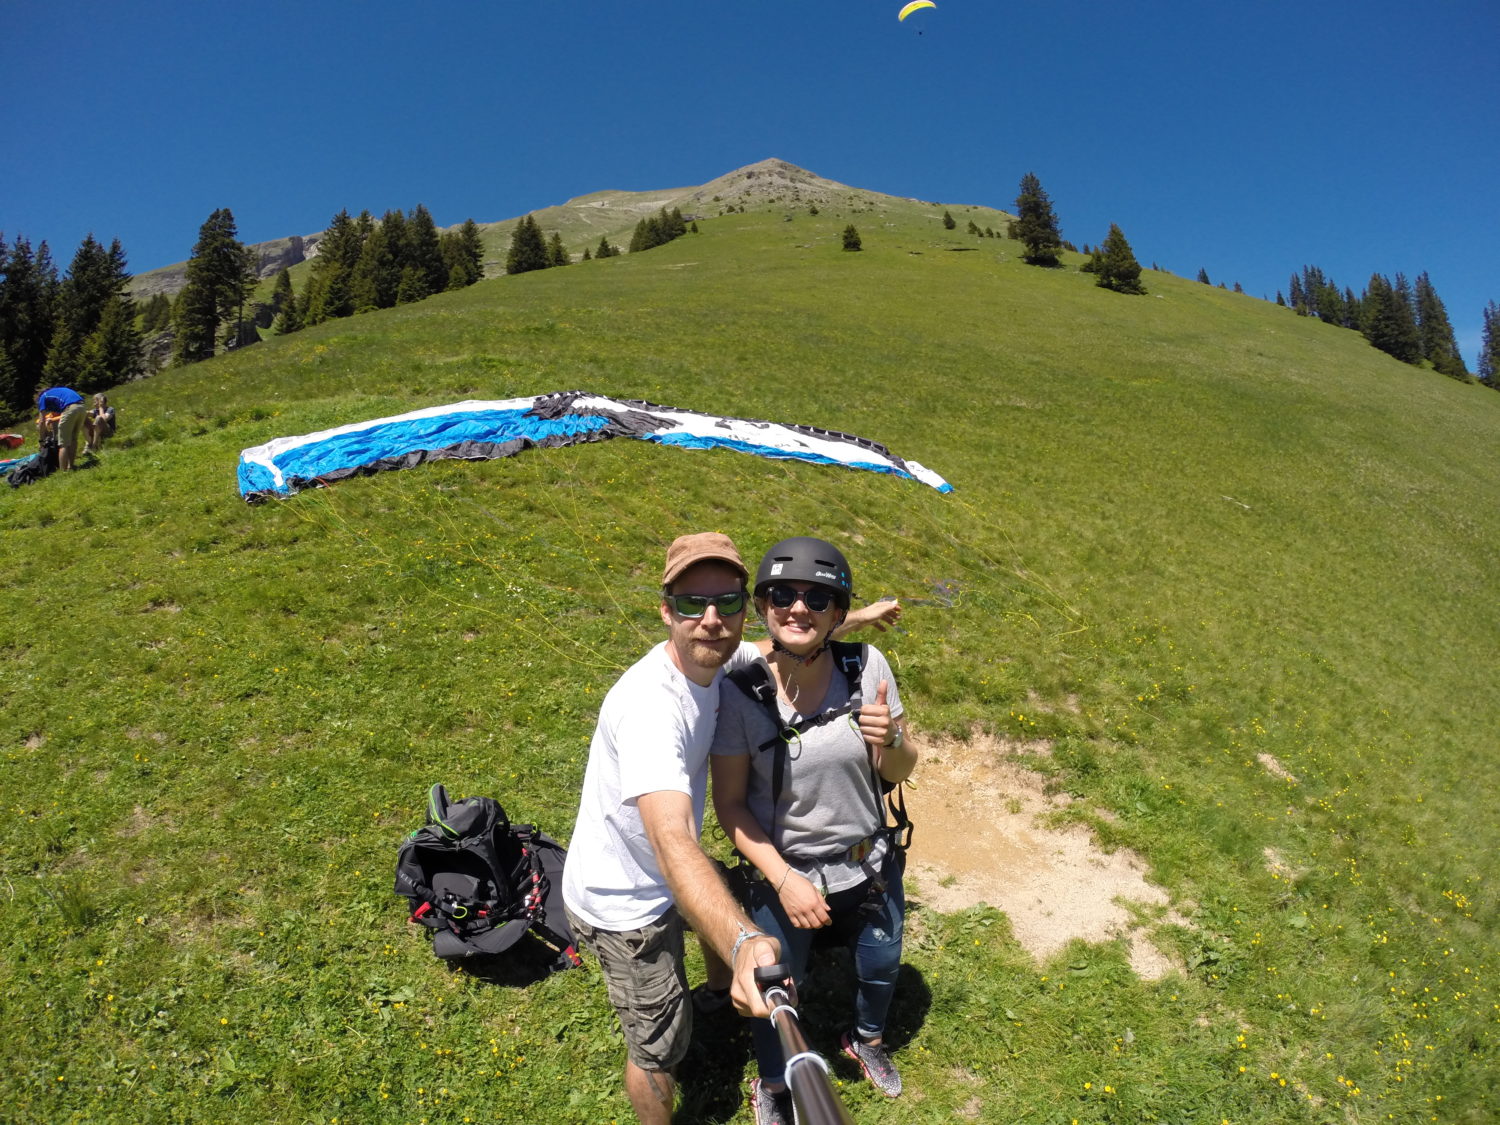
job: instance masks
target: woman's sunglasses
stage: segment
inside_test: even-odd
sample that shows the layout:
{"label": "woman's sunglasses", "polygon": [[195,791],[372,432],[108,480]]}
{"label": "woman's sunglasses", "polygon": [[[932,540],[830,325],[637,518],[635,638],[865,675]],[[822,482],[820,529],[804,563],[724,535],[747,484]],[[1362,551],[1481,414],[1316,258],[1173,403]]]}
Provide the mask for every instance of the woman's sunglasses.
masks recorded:
{"label": "woman's sunglasses", "polygon": [[721,617],[731,617],[745,610],[746,596],[744,589],[734,592],[715,595],[668,595],[665,599],[680,617],[691,619],[702,618],[710,605],[717,609]]}
{"label": "woman's sunglasses", "polygon": [[800,599],[811,612],[824,612],[835,600],[835,594],[826,588],[816,587],[803,591],[787,585],[772,585],[767,590],[767,595],[772,606],[779,609],[790,609]]}

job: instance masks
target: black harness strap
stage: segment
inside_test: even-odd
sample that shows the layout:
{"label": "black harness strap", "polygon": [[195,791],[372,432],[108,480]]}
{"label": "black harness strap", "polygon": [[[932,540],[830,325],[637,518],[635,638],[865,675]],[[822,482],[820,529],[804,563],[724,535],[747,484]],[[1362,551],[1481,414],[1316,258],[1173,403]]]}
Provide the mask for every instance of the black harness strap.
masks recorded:
{"label": "black harness strap", "polygon": [[[789,742],[805,731],[847,715],[857,716],[862,703],[862,677],[867,647],[861,643],[832,641],[828,648],[837,668],[844,674],[848,685],[849,701],[845,706],[811,716],[794,723],[784,722],[777,703],[775,683],[766,665],[760,661],[728,674],[728,678],[749,698],[763,707],[777,733],[757,747],[761,753],[771,749],[775,755],[772,765],[772,814],[774,818],[783,789]],[[882,797],[894,824],[878,831],[888,835],[892,846],[904,851],[909,847],[913,829],[905,804],[903,788],[880,777],[872,765],[872,783],[879,802]]]}
{"label": "black harness strap", "polygon": [[846,677],[849,699],[844,706],[788,723],[782,717],[777,703],[775,683],[766,665],[759,661],[747,667],[728,674],[728,678],[751,699],[761,704],[777,733],[757,747],[759,751],[774,750],[772,770],[772,800],[773,816],[784,787],[785,766],[789,751],[789,743],[803,732],[847,715],[857,716],[862,703],[862,675],[864,663],[864,644],[832,641],[827,646],[836,666]]}

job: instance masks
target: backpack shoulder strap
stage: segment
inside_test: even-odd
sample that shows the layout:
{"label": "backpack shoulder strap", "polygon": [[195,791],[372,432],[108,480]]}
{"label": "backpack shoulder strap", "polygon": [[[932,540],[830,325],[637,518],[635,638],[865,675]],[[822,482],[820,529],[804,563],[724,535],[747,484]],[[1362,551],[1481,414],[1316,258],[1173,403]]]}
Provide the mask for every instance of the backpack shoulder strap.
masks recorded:
{"label": "backpack shoulder strap", "polygon": [[764,661],[758,660],[752,664],[727,674],[729,679],[749,698],[763,706],[775,733],[758,747],[761,752],[771,749],[774,755],[772,767],[772,808],[774,816],[783,788],[789,737],[795,737],[798,733],[796,726],[790,726],[783,720],[776,699],[776,686]]}
{"label": "backpack shoulder strap", "polygon": [[775,690],[768,668],[762,659],[727,673],[726,677],[732,682],[750,699],[763,704],[769,700],[774,700]]}
{"label": "backpack shoulder strap", "polygon": [[783,740],[787,727],[781,716],[776,701],[776,686],[764,661],[758,660],[751,664],[726,674],[728,679],[753,702],[758,703],[765,711],[777,733],[772,739],[762,743],[759,749],[764,750]]}
{"label": "backpack shoulder strap", "polygon": [[862,704],[862,676],[867,657],[868,646],[859,642],[830,641],[828,647],[836,665],[846,678],[851,708],[856,712]]}

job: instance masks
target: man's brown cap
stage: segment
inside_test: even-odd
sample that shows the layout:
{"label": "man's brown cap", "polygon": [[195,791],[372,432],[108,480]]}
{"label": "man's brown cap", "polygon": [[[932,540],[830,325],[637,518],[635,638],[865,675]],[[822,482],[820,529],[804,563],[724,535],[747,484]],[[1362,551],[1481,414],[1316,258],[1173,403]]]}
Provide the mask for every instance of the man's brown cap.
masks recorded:
{"label": "man's brown cap", "polygon": [[739,572],[743,581],[748,581],[748,572],[730,538],[722,533],[695,533],[678,537],[668,549],[662,583],[664,587],[669,586],[689,568],[699,562],[712,560],[724,563]]}

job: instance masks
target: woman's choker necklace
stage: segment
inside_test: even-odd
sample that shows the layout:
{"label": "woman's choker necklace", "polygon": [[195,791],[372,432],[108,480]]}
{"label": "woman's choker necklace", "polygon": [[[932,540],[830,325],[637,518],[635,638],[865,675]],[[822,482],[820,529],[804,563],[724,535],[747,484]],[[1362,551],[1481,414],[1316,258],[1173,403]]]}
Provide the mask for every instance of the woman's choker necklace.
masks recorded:
{"label": "woman's choker necklace", "polygon": [[[800,656],[789,649],[773,636],[772,641],[772,657],[784,656],[790,659],[799,669],[806,668],[815,663],[827,648],[828,644],[826,640],[815,650],[806,656]],[[782,674],[782,693],[790,705],[796,708],[800,708],[800,696],[802,686],[788,670]]]}
{"label": "woman's choker necklace", "polygon": [[787,657],[797,664],[805,667],[816,661],[828,647],[827,639],[810,653],[804,656],[798,655],[785,646],[778,638],[772,636],[771,641],[773,655],[782,655]]}

